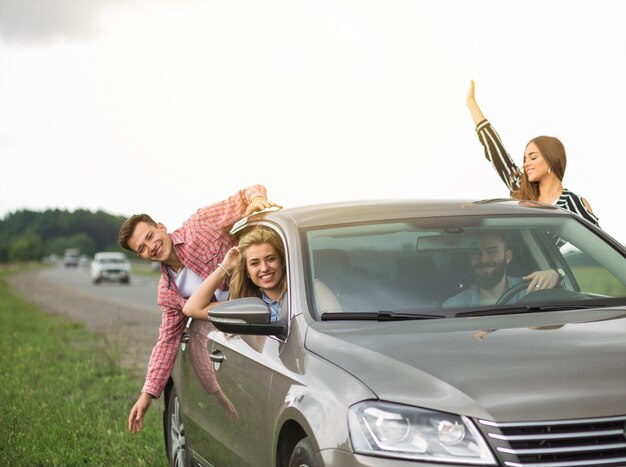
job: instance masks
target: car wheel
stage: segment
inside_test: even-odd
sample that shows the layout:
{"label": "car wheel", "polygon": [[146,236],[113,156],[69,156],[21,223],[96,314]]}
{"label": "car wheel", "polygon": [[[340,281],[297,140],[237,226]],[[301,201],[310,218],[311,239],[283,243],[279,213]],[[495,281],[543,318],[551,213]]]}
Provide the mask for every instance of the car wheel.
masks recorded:
{"label": "car wheel", "polygon": [[175,388],[172,387],[167,403],[165,418],[165,433],[168,438],[167,449],[167,453],[170,466],[175,467],[188,467],[190,464],[186,447],[186,443],[184,426],[180,410],[180,403]]}
{"label": "car wheel", "polygon": [[130,281],[130,279],[128,278],[122,278],[124,279],[120,279],[120,283],[123,284],[128,285]]}
{"label": "car wheel", "polygon": [[98,285],[101,283],[101,278],[97,277],[92,280],[93,284]]}
{"label": "car wheel", "polygon": [[313,447],[311,442],[308,437],[304,438],[298,442],[294,449],[289,462],[289,467],[318,467],[319,465],[315,459]]}

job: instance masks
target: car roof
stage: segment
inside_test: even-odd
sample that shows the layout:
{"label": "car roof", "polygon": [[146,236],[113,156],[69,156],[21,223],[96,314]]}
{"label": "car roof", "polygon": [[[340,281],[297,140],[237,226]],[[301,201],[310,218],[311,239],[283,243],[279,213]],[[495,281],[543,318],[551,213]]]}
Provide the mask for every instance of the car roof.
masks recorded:
{"label": "car roof", "polygon": [[[280,223],[295,223],[298,228],[304,228],[327,225],[335,225],[356,222],[413,218],[469,216],[474,215],[562,215],[567,216],[572,214],[554,206],[532,201],[521,201],[508,198],[500,198],[477,201],[473,200],[424,200],[416,199],[394,200],[376,200],[350,201],[312,205],[283,209],[267,215],[267,219]],[[250,220],[255,220],[256,216],[251,216]]]}

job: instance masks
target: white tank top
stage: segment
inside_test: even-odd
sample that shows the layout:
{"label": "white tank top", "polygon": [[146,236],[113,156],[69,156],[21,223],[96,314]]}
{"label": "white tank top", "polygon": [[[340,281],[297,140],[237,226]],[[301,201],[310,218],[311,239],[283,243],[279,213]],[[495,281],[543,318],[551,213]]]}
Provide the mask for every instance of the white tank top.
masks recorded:
{"label": "white tank top", "polygon": [[[183,298],[189,298],[191,295],[203,281],[202,278],[187,267],[185,267],[177,274],[172,271],[174,275],[174,280]],[[228,300],[228,292],[217,288],[215,295],[218,301],[224,301]]]}

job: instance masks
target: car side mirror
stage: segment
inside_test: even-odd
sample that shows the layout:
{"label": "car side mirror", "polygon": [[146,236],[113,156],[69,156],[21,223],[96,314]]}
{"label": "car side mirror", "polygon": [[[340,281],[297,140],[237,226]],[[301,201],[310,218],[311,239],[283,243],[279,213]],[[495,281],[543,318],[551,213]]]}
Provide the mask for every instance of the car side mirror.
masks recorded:
{"label": "car side mirror", "polygon": [[270,323],[271,312],[268,304],[261,299],[256,297],[245,298],[230,300],[209,310],[208,313],[208,318],[218,330],[227,333],[236,334],[285,336],[287,330],[286,319],[283,315],[277,322]]}

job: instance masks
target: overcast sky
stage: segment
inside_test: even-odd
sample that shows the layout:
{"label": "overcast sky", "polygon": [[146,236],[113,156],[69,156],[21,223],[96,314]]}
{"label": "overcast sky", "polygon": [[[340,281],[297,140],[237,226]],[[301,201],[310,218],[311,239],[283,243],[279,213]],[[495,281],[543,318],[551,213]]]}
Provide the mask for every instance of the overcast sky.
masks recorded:
{"label": "overcast sky", "polygon": [[475,79],[477,100],[520,165],[527,140],[542,133],[562,138],[569,156],[564,185],[588,199],[607,233],[626,243],[621,196],[625,169],[626,77],[626,3],[616,0],[511,1],[423,0],[250,0],[151,0],[0,0],[0,217],[19,209],[83,208],[125,215],[147,212],[173,230],[198,207],[220,200],[253,183],[265,184],[270,199],[287,207],[326,201],[367,198],[447,198],[478,199],[508,196],[507,190],[483,155],[464,99],[471,79]]}

